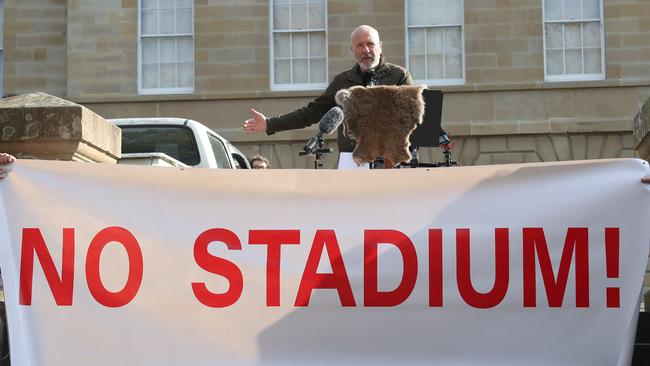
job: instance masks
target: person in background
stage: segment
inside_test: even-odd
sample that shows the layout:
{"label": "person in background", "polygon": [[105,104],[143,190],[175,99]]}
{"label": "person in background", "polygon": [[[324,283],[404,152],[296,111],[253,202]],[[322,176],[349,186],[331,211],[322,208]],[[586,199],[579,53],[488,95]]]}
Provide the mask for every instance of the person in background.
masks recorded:
{"label": "person in background", "polygon": [[8,175],[11,170],[11,164],[15,162],[15,158],[11,155],[4,153],[0,153],[0,180],[4,178]]}
{"label": "person in background", "polygon": [[265,157],[261,155],[254,155],[250,160],[250,165],[252,169],[269,169],[270,165],[269,160]]}

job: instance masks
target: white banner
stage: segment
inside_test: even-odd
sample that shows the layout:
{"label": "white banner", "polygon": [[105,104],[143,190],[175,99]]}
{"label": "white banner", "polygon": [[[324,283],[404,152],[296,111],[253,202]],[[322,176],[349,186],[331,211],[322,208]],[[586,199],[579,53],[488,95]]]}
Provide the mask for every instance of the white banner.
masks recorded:
{"label": "white banner", "polygon": [[11,175],[0,183],[0,255],[8,315],[12,365],[200,365],[317,364],[615,365],[629,364],[650,240],[650,189],[639,180],[650,171],[642,160],[618,160],[452,168],[354,171],[270,170],[243,171],[158,168],[40,161],[18,161]]}

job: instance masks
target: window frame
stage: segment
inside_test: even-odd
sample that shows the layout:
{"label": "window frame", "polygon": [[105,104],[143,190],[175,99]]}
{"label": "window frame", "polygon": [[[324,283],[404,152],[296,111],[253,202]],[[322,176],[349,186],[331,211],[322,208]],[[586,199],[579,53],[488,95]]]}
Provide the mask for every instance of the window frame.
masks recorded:
{"label": "window frame", "polygon": [[[599,0],[599,9],[600,19],[598,19],[600,32],[600,51],[601,73],[595,74],[574,74],[548,75],[547,65],[546,24],[583,24],[596,21],[597,19],[580,18],[579,20],[556,20],[546,21],[546,4],[547,0],[542,0],[542,27],[544,71],[544,81],[549,82],[562,82],[585,81],[595,81],[606,80],[605,47],[604,16],[604,0]],[[566,50],[564,32],[563,30],[563,68],[566,72]],[[581,44],[582,58],[582,68],[584,71],[584,48]],[[564,4],[565,0],[562,0],[562,7],[564,12]],[[581,31],[581,41],[584,39],[584,35]],[[582,0],[579,1],[582,9]]]}
{"label": "window frame", "polygon": [[[405,52],[406,68],[410,70],[409,34],[409,30],[414,29],[445,28],[456,27],[460,27],[461,37],[461,78],[426,79],[413,79],[414,83],[419,84],[424,84],[434,86],[441,86],[464,85],[466,82],[466,61],[465,38],[465,33],[464,0],[460,0],[460,16],[461,14],[460,24],[430,25],[421,25],[413,26],[409,25],[409,15],[408,6],[409,0],[404,0],[404,15],[405,33],[404,37],[405,45]],[[428,67],[425,61],[425,73]],[[427,54],[425,53],[425,59],[426,60]]]}
{"label": "window frame", "polygon": [[[328,37],[328,0],[323,0],[325,13],[324,14],[324,29],[312,28],[296,30],[295,29],[285,30],[275,30],[273,21],[274,17],[274,9],[275,0],[269,0],[269,71],[270,69],[269,80],[270,90],[277,91],[319,90],[324,89],[328,86],[329,72]],[[325,81],[321,83],[298,83],[276,84],[275,79],[275,58],[274,37],[276,33],[285,33],[292,34],[301,33],[308,34],[314,32],[324,32],[325,36],[324,42],[325,74]],[[309,4],[308,0],[302,0],[307,4]],[[290,5],[294,5],[293,0]],[[293,73],[290,74],[293,78]]]}
{"label": "window frame", "polygon": [[[227,145],[223,140],[213,133],[207,132],[208,141],[212,157],[215,161],[215,165],[220,169],[233,169],[230,153],[226,145]],[[224,157],[226,162],[227,166],[221,166],[219,159],[215,151],[215,144],[223,151],[223,159]]]}
{"label": "window frame", "polygon": [[[138,15],[137,55],[137,79],[138,95],[145,95],[180,94],[192,94],[195,90],[196,76],[196,60],[195,56],[196,52],[195,41],[195,4],[192,0],[191,13],[191,33],[160,34],[154,35],[142,35],[142,17],[143,11],[142,4],[143,0],[138,0]],[[142,84],[143,72],[143,56],[142,51],[143,39],[148,38],[155,38],[160,39],[165,38],[188,37],[192,38],[192,48],[193,54],[192,59],[193,71],[191,87],[155,88],[144,88]],[[175,66],[178,66],[177,61]]]}

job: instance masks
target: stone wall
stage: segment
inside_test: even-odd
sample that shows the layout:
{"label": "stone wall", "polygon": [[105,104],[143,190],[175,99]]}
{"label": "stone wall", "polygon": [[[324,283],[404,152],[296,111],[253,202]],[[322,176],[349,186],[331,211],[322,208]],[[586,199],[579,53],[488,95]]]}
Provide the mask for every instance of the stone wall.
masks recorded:
{"label": "stone wall", "polygon": [[67,97],[100,95],[104,97],[138,94],[137,84],[137,14],[138,0],[67,0],[67,46],[66,53],[68,72],[66,76],[67,88]]}
{"label": "stone wall", "polygon": [[[54,95],[84,98],[137,97],[137,42],[138,0],[5,0],[5,91],[18,93],[42,90]],[[266,98],[269,91],[269,2],[256,0],[227,1],[215,0],[195,0],[195,96],[204,97],[228,98],[237,93],[244,97],[255,95]],[[506,0],[472,1],[464,0],[466,82],[464,86],[445,88],[451,90],[510,90],[514,88],[538,88],[544,79],[541,2],[537,0]],[[331,76],[353,64],[349,46],[349,33],[356,26],[364,23],[376,25],[380,29],[385,53],[390,61],[400,64],[405,63],[404,2],[391,0],[328,0],[328,69]],[[650,75],[650,2],[643,0],[607,0],[604,5],[607,82],[643,80],[647,86]],[[297,92],[288,96],[307,96],[311,92]],[[575,86],[588,87],[595,84],[571,83]]]}
{"label": "stone wall", "polygon": [[66,62],[66,0],[4,0],[3,70],[4,78],[3,92],[20,94],[37,91],[45,91],[53,95],[62,96],[67,95],[66,84],[67,67]]}

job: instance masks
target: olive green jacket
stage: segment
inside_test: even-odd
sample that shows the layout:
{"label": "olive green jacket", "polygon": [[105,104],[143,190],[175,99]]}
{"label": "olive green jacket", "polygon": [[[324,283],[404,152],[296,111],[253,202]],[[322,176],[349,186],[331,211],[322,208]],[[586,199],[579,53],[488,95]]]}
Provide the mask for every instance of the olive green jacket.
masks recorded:
{"label": "olive green jacket", "polygon": [[[330,109],[336,105],[335,98],[336,91],[358,85],[363,85],[361,77],[354,68],[336,75],[323,94],[318,97],[306,106],[282,115],[268,118],[267,123],[267,134],[271,135],[276,132],[288,130],[304,128],[319,122],[320,118]],[[377,75],[377,80],[376,85],[412,85],[412,80],[408,71],[403,67],[393,64],[385,62],[382,55],[379,64],[375,70]],[[355,141],[344,135],[343,128],[338,128],[338,134],[337,139],[339,152],[352,152],[356,145]]]}

